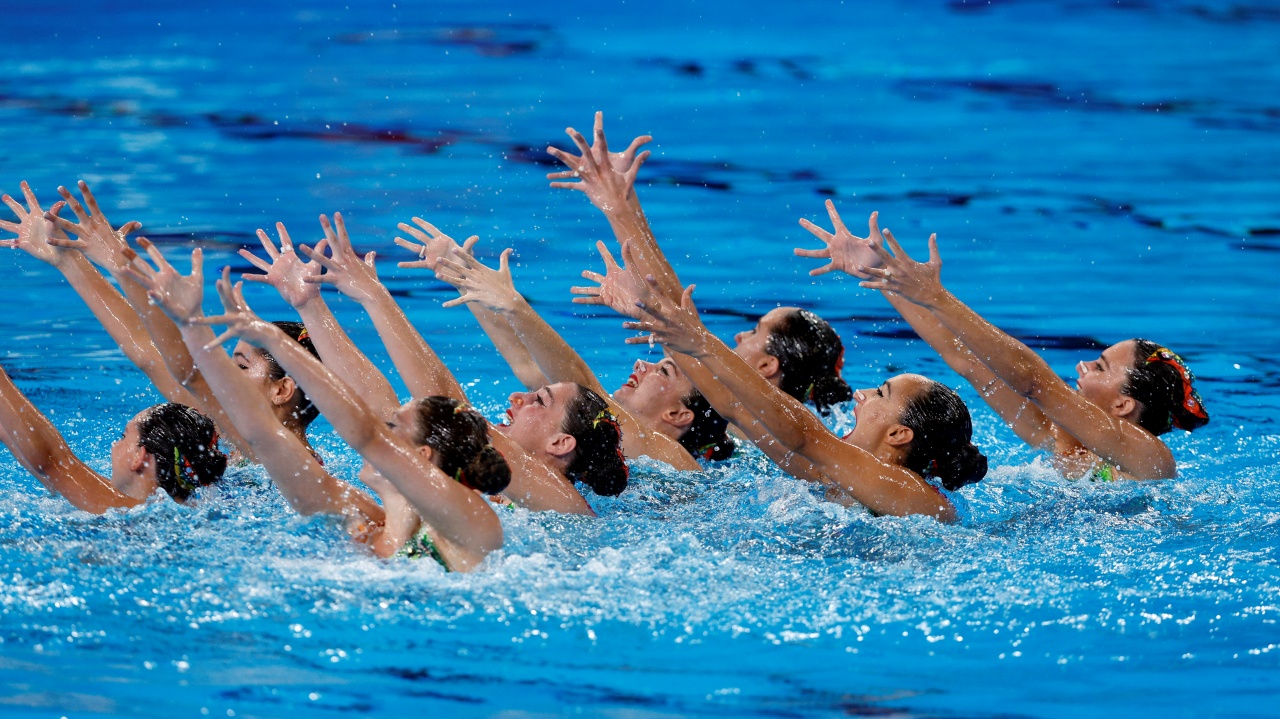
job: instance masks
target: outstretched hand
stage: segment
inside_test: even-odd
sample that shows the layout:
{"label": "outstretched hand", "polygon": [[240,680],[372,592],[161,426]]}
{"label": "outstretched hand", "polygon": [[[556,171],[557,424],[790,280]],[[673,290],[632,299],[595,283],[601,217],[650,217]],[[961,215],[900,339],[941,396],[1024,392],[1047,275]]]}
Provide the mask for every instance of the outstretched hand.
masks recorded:
{"label": "outstretched hand", "polygon": [[232,285],[230,278],[230,267],[226,267],[216,285],[217,290],[224,308],[224,314],[210,317],[202,317],[192,320],[193,324],[215,325],[226,325],[226,331],[206,345],[206,349],[212,349],[231,339],[240,338],[258,347],[264,347],[272,334],[282,332],[278,327],[261,319],[249,307],[243,296],[243,282],[238,282]]}
{"label": "outstretched hand", "polygon": [[624,316],[639,320],[642,314],[636,304],[648,296],[648,287],[629,268],[634,266],[630,241],[624,244],[622,250],[625,267],[618,264],[603,241],[597,241],[596,246],[604,261],[606,271],[604,275],[588,270],[582,272],[582,277],[597,283],[598,286],[572,286],[570,292],[579,296],[572,299],[573,303],[605,306]]}
{"label": "outstretched hand", "polygon": [[868,237],[862,238],[852,235],[842,221],[831,199],[825,203],[835,234],[830,233],[806,219],[800,219],[799,224],[827,245],[822,249],[795,248],[794,255],[803,257],[829,259],[828,264],[809,271],[810,276],[817,276],[836,270],[864,279],[871,277],[860,269],[860,267],[880,268],[882,262],[875,248],[883,244],[884,239],[878,225],[878,211],[870,214]]}
{"label": "outstretched hand", "polygon": [[589,145],[583,135],[573,128],[567,128],[566,132],[582,154],[578,156],[555,147],[548,147],[547,152],[566,165],[570,170],[546,174],[551,187],[580,190],[587,194],[593,203],[606,212],[634,198],[634,185],[638,171],[651,154],[648,150],[636,154],[640,147],[653,140],[650,135],[636,137],[624,152],[614,154],[609,151],[603,128],[603,112],[595,114],[593,144]]}
{"label": "outstretched hand", "polygon": [[648,332],[647,336],[633,337],[626,340],[627,344],[660,343],[669,350],[694,357],[702,357],[709,353],[711,334],[702,322],[691,297],[697,285],[691,285],[683,290],[678,306],[657,290],[656,280],[651,275],[646,277],[647,290],[645,299],[635,303],[643,315],[641,319],[623,323],[624,328]]}
{"label": "outstretched hand", "polygon": [[940,280],[941,259],[937,248],[936,233],[929,237],[930,260],[925,263],[915,262],[903,249],[887,228],[883,233],[891,253],[882,246],[876,246],[875,250],[884,267],[879,268],[864,266],[857,268],[871,279],[860,283],[861,287],[892,292],[922,306],[932,307],[946,294]]}
{"label": "outstretched hand", "polygon": [[24,181],[19,184],[28,207],[24,207],[10,196],[6,194],[0,198],[15,214],[20,222],[16,223],[0,220],[0,229],[14,233],[18,237],[0,240],[0,247],[20,249],[38,259],[51,265],[58,266],[69,256],[54,240],[65,240],[66,236],[57,228],[54,221],[60,219],[57,214],[65,206],[65,202],[58,202],[47,212],[42,209],[29,184]]}
{"label": "outstretched hand", "polygon": [[50,244],[60,247],[80,251],[93,263],[112,273],[123,272],[130,263],[125,251],[128,249],[127,236],[141,228],[141,223],[133,221],[124,224],[117,231],[105,216],[86,182],[78,181],[78,187],[84,199],[83,206],[66,187],[61,186],[57,189],[80,223],[74,223],[52,214],[46,214],[47,218],[58,226],[61,231],[76,235],[79,240],[70,240],[64,235],[49,240]]}
{"label": "outstretched hand", "polygon": [[[246,249],[240,249],[239,254],[265,274],[241,274],[242,281],[263,283],[274,287],[290,306],[299,309],[320,295],[320,287],[309,279],[321,275],[321,265],[315,261],[305,262],[295,250],[293,243],[284,224],[277,222],[276,228],[280,243],[278,248],[266,232],[261,229],[257,230],[257,235],[268,259],[264,260]],[[327,239],[319,242],[314,249],[315,253],[323,254],[329,243]]]}
{"label": "outstretched hand", "polygon": [[477,260],[470,251],[476,240],[472,239],[465,245],[439,261],[436,273],[437,278],[455,287],[461,293],[458,298],[443,303],[442,307],[450,307],[473,302],[499,313],[511,312],[522,298],[515,289],[509,265],[509,258],[513,250],[509,247],[502,252],[497,270],[488,267]]}
{"label": "outstretched hand", "polygon": [[413,216],[412,220],[416,227],[403,223],[397,224],[398,228],[415,238],[419,242],[413,242],[400,237],[393,238],[397,245],[417,255],[419,259],[415,261],[402,261],[397,264],[402,268],[435,270],[437,263],[454,249],[471,247],[480,238],[474,234],[460,245],[452,238],[421,218]]}
{"label": "outstretched hand", "polygon": [[323,274],[310,275],[303,281],[314,284],[332,284],[344,295],[361,302],[370,300],[378,296],[384,289],[378,278],[375,264],[376,252],[370,250],[362,259],[353,249],[341,213],[335,213],[332,226],[327,216],[321,214],[320,219],[331,254],[326,256],[321,247],[310,248],[305,245],[300,246],[300,250],[326,270]]}
{"label": "outstretched hand", "polygon": [[195,248],[191,255],[192,274],[188,276],[181,275],[164,257],[157,247],[145,238],[139,238],[138,243],[146,252],[154,266],[126,247],[123,255],[132,261],[123,270],[146,289],[148,297],[179,325],[190,324],[203,315],[202,305],[203,297],[203,260],[201,248]]}

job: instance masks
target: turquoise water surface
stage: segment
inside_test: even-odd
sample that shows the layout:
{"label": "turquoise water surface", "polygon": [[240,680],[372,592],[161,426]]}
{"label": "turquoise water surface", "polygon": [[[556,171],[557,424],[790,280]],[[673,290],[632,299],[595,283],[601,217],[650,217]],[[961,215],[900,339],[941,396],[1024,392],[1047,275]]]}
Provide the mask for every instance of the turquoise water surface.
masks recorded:
{"label": "turquoise water surface", "polygon": [[[568,292],[609,227],[580,194],[546,188],[546,147],[602,109],[615,147],[644,132],[657,138],[639,190],[656,232],[685,282],[696,282],[707,323],[726,338],[777,304],[808,306],[831,320],[847,343],[846,379],[863,388],[906,370],[961,384],[879,297],[835,276],[812,279],[790,248],[816,244],[795,221],[834,199],[854,229],[872,209],[913,251],[937,231],[949,287],[991,320],[1039,348],[1064,376],[1111,342],[1142,335],[1173,346],[1193,367],[1214,422],[1194,435],[1170,434],[1181,478],[1158,483],[1092,484],[1062,480],[964,387],[992,473],[959,494],[965,519],[952,527],[921,518],[877,518],[832,504],[752,451],[699,475],[681,476],[640,460],[624,496],[592,499],[600,519],[504,513],[507,547],[475,575],[446,575],[434,564],[370,559],[331,522],[298,518],[256,468],[238,470],[190,509],[163,502],[99,519],[48,495],[5,451],[0,460],[0,715],[21,717],[672,716],[1272,716],[1280,696],[1280,304],[1280,3],[1172,2],[629,3],[606,7],[502,2],[285,4],[229,0],[202,10],[155,2],[6,8],[0,67],[0,190],[14,194],[23,178],[49,203],[57,185],[87,179],[116,223],[137,218],[175,260],[203,243],[208,265],[250,269],[233,252],[278,219],[309,241],[319,212],[343,211],[359,250],[377,249],[387,284],[492,418],[518,386],[465,311],[439,307],[454,292],[394,265],[396,224],[418,214],[458,237],[479,233],[486,259],[513,245],[517,285],[613,387],[624,382],[637,355],[614,318],[570,304]],[[121,355],[59,275],[22,253],[1,253],[0,362],[82,456],[102,472],[123,422],[159,397]],[[320,422],[311,433],[337,474],[353,478],[358,459]],[[333,297],[334,309],[379,364],[390,366],[359,308]],[[248,299],[264,316],[288,316],[281,300],[254,286]]]}

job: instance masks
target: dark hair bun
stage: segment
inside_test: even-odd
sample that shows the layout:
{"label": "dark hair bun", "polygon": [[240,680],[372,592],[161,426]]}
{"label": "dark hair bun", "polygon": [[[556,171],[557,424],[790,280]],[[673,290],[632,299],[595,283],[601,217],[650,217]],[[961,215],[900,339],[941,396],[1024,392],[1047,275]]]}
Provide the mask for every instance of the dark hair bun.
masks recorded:
{"label": "dark hair bun", "polygon": [[562,430],[575,438],[576,444],[571,462],[564,472],[571,481],[586,483],[597,495],[614,496],[622,493],[628,485],[629,471],[621,451],[621,428],[605,401],[595,391],[577,384],[578,394],[568,405]]}
{"label": "dark hair bun", "polygon": [[462,483],[486,494],[496,494],[502,492],[509,484],[511,477],[511,471],[502,454],[491,445],[487,445],[479,451],[461,471],[459,479]]}
{"label": "dark hair bun", "polygon": [[416,443],[431,447],[438,455],[437,463],[442,472],[467,486],[487,494],[499,493],[506,488],[511,478],[510,469],[501,453],[490,444],[488,424],[478,412],[458,400],[443,396],[428,396],[417,401],[418,421]]}
{"label": "dark hair bun", "polygon": [[168,403],[154,406],[138,421],[139,443],[154,457],[157,484],[176,501],[184,502],[200,487],[215,483],[221,479],[227,466],[227,457],[218,446],[218,438],[215,424],[210,418],[196,410],[181,404]]}
{"label": "dark hair bun", "polygon": [[957,393],[939,382],[928,380],[928,384],[909,400],[899,421],[914,432],[914,437],[902,465],[921,475],[938,479],[947,490],[955,490],[984,478],[988,468],[987,458],[972,444],[972,422],[967,407]]}
{"label": "dark hair bun", "polygon": [[988,460],[974,444],[968,444],[939,464],[934,474],[946,490],[955,491],[966,485],[977,482],[984,478],[988,470]]}
{"label": "dark hair bun", "polygon": [[840,376],[836,374],[818,376],[814,381],[807,400],[813,404],[821,411],[825,412],[831,405],[850,400],[853,396],[853,391],[846,381]]}
{"label": "dark hair bun", "polygon": [[1175,428],[1191,431],[1208,424],[1209,416],[1194,385],[1194,376],[1180,357],[1166,347],[1145,339],[1135,338],[1135,363],[1129,370],[1127,382],[1122,392],[1140,403],[1142,408],[1136,423],[1155,436],[1159,436]]}

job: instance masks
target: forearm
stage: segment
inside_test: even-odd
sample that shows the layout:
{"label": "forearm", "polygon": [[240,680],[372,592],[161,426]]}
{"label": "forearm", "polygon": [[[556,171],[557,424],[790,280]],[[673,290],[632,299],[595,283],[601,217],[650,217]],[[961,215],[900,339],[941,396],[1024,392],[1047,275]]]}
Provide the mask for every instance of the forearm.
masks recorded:
{"label": "forearm", "polygon": [[1038,393],[1051,384],[1062,384],[1061,380],[1038,354],[1025,345],[988,322],[948,291],[943,290],[941,296],[927,306],[933,315],[965,345],[975,358],[982,362],[992,373],[1019,395],[1035,400]]}
{"label": "forearm", "polygon": [[802,454],[806,444],[815,433],[827,432],[825,426],[801,403],[771,384],[716,337],[708,336],[707,353],[699,358],[743,408],[788,450]]}
{"label": "forearm", "polygon": [[357,393],[373,409],[388,416],[400,405],[393,387],[384,375],[357,347],[340,325],[321,296],[317,296],[304,304],[295,308],[299,313],[310,337],[326,366]]}
{"label": "forearm", "polygon": [[903,318],[923,341],[931,347],[946,363],[954,371],[977,388],[996,378],[994,374],[980,361],[973,354],[955,334],[949,329],[928,309],[914,303],[894,293],[882,291],[881,293],[888,302]]}
{"label": "forearm", "polygon": [[629,201],[616,200],[601,207],[621,248],[630,243],[637,270],[641,278],[651,274],[657,282],[659,290],[667,297],[678,298],[684,287],[673,268],[663,253],[649,224],[635,193]]}
{"label": "forearm", "polygon": [[977,390],[982,398],[1021,439],[1033,446],[1039,447],[1053,441],[1052,425],[1042,412],[1023,396],[1019,395],[976,357],[970,349],[927,308],[917,305],[894,293],[882,292],[885,298],[901,315],[919,336],[937,352],[947,365]]}
{"label": "forearm", "polygon": [[[209,347],[214,338],[212,330],[204,325],[189,325],[182,328],[183,336],[194,358],[225,411],[230,422],[248,441],[249,446],[295,511],[305,515],[319,513],[351,516],[358,514],[377,524],[383,520],[383,511],[370,496],[330,475],[298,437],[283,426],[229,356],[217,345]],[[296,342],[277,330],[269,350],[308,393],[318,407],[324,408],[299,374],[306,374],[311,364],[323,371],[323,366]],[[307,377],[308,385],[327,386],[323,377]],[[347,426],[363,420],[371,426],[375,420],[360,415],[355,421],[348,418]],[[328,373],[341,392],[350,392]],[[336,427],[345,416],[338,415],[339,421],[332,422]]]}
{"label": "forearm", "polygon": [[128,359],[148,377],[164,397],[170,401],[190,405],[194,405],[194,399],[169,370],[161,353],[153,342],[142,318],[120,292],[82,256],[77,255],[66,262],[60,269],[81,298]]}
{"label": "forearm", "polygon": [[505,317],[472,301],[467,306],[495,347],[524,387],[531,390],[551,383],[539,368],[532,355]]}
{"label": "forearm", "polygon": [[527,349],[548,383],[572,382],[585,386],[602,395],[607,394],[592,370],[575,350],[524,300],[520,299],[505,317],[517,337]]}
{"label": "forearm", "polygon": [[62,495],[77,508],[100,515],[111,507],[132,506],[140,502],[119,494],[106,479],[91,470],[74,455],[57,429],[17,388],[4,371],[0,368],[0,438],[17,460],[51,492]]}
{"label": "forearm", "polygon": [[423,338],[388,292],[384,289],[361,303],[370,316],[397,370],[414,398],[439,395],[466,401],[465,393],[457,380]]}

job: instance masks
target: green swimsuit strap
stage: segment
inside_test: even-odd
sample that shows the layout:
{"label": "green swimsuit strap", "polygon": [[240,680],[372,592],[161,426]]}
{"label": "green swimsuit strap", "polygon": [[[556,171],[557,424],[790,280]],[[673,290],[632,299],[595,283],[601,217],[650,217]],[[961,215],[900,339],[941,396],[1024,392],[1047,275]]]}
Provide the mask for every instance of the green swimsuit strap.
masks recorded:
{"label": "green swimsuit strap", "polygon": [[1118,474],[1114,466],[1109,463],[1104,462],[1099,466],[1094,468],[1090,477],[1095,481],[1108,482],[1115,482],[1118,478]]}
{"label": "green swimsuit strap", "polygon": [[396,554],[411,559],[431,558],[441,565],[446,572],[450,571],[448,565],[442,556],[426,528],[422,527]]}

